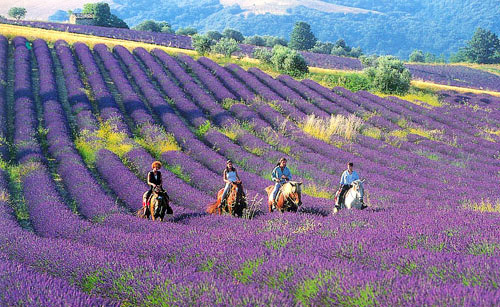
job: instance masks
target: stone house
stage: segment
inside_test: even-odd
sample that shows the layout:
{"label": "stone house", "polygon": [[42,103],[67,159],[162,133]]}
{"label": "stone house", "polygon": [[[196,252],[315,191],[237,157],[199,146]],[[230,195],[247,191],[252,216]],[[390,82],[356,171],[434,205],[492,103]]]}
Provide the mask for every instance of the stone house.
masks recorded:
{"label": "stone house", "polygon": [[69,23],[73,24],[86,25],[94,25],[94,15],[92,14],[73,13],[70,15],[69,22]]}

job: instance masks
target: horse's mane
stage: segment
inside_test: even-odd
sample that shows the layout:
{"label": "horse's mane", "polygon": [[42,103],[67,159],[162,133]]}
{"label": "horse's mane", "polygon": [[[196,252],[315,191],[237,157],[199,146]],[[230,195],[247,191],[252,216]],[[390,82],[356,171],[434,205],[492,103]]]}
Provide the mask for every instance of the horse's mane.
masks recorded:
{"label": "horse's mane", "polygon": [[301,185],[296,183],[292,185],[292,183],[291,182],[287,182],[283,185],[282,189],[282,193],[285,198],[289,196],[290,194],[295,193],[301,193]]}

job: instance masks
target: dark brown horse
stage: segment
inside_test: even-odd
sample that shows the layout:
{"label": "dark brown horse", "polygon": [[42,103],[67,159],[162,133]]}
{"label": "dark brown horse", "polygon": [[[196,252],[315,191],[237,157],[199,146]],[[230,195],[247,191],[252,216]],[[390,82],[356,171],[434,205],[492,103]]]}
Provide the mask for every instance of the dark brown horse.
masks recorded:
{"label": "dark brown horse", "polygon": [[[173,214],[173,211],[169,204],[169,197],[165,191],[161,187],[157,186],[153,191],[148,204],[147,202],[145,206],[137,211],[136,215],[142,218],[150,218],[154,221],[158,218],[163,221],[165,214]],[[147,200],[143,200],[146,202]]]}
{"label": "dark brown horse", "polygon": [[212,203],[207,207],[206,212],[210,214],[229,214],[235,216],[241,217],[243,213],[243,209],[247,208],[246,197],[241,184],[232,183],[231,189],[226,198],[225,204],[221,206],[222,196],[224,189],[220,189],[217,194],[217,198],[216,202]]}
{"label": "dark brown horse", "polygon": [[[302,182],[288,181],[281,186],[280,191],[277,196],[276,205],[276,209],[282,212],[286,211],[295,212],[297,211],[299,206],[302,204],[301,199],[301,192]],[[273,212],[273,203],[271,199],[272,193],[274,187],[272,184],[265,189],[268,195],[269,212]]]}

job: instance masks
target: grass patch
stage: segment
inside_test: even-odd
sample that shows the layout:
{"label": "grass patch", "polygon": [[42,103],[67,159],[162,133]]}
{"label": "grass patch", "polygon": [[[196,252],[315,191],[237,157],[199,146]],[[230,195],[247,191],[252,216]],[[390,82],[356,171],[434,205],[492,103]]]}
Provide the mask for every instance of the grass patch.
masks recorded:
{"label": "grass patch", "polygon": [[127,153],[134,148],[134,144],[131,141],[126,133],[118,131],[115,125],[112,124],[112,120],[110,120],[100,125],[99,129],[93,132],[86,130],[81,131],[75,140],[75,146],[85,161],[87,165],[94,165],[96,160],[96,154],[100,149],[105,148],[116,154],[121,158]]}
{"label": "grass patch", "polygon": [[375,127],[370,127],[362,130],[361,133],[363,135],[371,138],[378,139],[380,140],[382,136],[382,132],[379,128]]}
{"label": "grass patch", "polygon": [[435,92],[436,90],[412,86],[407,94],[403,95],[390,94],[376,93],[375,94],[381,97],[385,97],[392,96],[397,97],[404,100],[412,102],[412,103],[426,107],[441,107],[442,103],[439,100],[439,96]]}
{"label": "grass patch", "polygon": [[154,124],[147,124],[142,126],[139,130],[140,137],[134,138],[136,142],[158,159],[162,153],[170,151],[180,151],[181,149],[172,133],[168,133],[159,126]]}
{"label": "grass patch", "polygon": [[315,184],[310,184],[303,186],[303,190],[302,188],[303,193],[313,197],[323,198],[327,199],[331,199],[333,197],[333,193],[328,191],[327,189],[320,187]]}
{"label": "grass patch", "polygon": [[253,260],[249,260],[245,261],[239,270],[233,272],[233,277],[234,277],[239,281],[244,284],[250,282],[251,277],[254,275],[260,265],[264,262],[263,258],[257,258]]}
{"label": "grass patch", "polygon": [[202,137],[210,130],[211,126],[211,125],[210,121],[206,120],[203,124],[196,128],[195,134],[200,138],[204,138]]}
{"label": "grass patch", "polygon": [[464,206],[464,208],[480,212],[490,212],[500,213],[500,199],[494,200],[485,199],[478,202],[469,201],[465,201]]}
{"label": "grass patch", "polygon": [[190,181],[191,180],[189,175],[183,171],[182,166],[180,165],[168,165],[168,163],[165,167],[170,171],[176,175],[178,177],[184,181],[189,183]]}
{"label": "grass patch", "polygon": [[362,120],[354,115],[351,114],[348,118],[342,115],[331,116],[329,120],[325,120],[312,114],[307,117],[303,122],[297,125],[306,133],[313,137],[324,141],[328,143],[332,144],[332,136],[337,135],[342,137],[347,140],[351,141],[354,140],[361,129],[362,125]]}

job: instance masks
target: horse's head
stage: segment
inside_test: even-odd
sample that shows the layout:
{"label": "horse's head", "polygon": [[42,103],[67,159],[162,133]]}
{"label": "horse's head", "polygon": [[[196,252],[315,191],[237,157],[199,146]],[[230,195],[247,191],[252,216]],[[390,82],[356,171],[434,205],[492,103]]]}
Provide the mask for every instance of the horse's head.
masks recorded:
{"label": "horse's head", "polygon": [[352,182],[352,187],[356,194],[362,204],[364,203],[364,183],[365,179],[361,180],[359,179]]}
{"label": "horse's head", "polygon": [[291,202],[297,206],[301,206],[302,202],[301,203],[301,198],[302,182],[290,181],[283,185],[282,191],[284,199]]}

